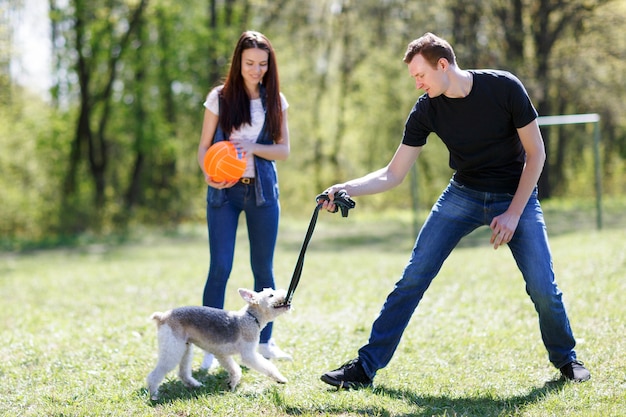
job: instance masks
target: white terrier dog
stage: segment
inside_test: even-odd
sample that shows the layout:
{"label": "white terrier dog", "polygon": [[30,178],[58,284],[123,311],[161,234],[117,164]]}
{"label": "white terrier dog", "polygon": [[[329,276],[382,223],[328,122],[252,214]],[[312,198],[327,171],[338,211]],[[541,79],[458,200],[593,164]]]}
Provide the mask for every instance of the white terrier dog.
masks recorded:
{"label": "white terrier dog", "polygon": [[290,309],[290,305],[285,303],[286,291],[267,288],[258,293],[247,289],[239,289],[240,295],[248,304],[240,310],[234,312],[215,308],[195,306],[177,308],[164,313],[156,312],[150,317],[157,322],[159,352],[157,365],[147,378],[148,387],[152,400],[158,400],[159,395],[158,388],[165,375],[179,364],[179,377],[187,387],[198,387],[203,385],[192,376],[191,368],[192,360],[192,343],[205,351],[213,354],[220,364],[229,374],[229,388],[233,391],[239,383],[242,373],[240,367],[231,356],[239,353],[243,364],[268,376],[280,383],[286,383],[287,380],[272,363],[257,352],[260,332],[269,322]]}

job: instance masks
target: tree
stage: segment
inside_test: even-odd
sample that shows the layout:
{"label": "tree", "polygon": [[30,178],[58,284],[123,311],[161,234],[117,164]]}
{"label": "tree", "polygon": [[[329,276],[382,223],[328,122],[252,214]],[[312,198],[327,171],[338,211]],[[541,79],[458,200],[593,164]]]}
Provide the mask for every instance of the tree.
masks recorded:
{"label": "tree", "polygon": [[[405,118],[418,96],[401,58],[408,42],[429,30],[452,41],[463,68],[488,67],[509,69],[522,79],[540,113],[601,112],[605,173],[615,191],[625,190],[619,173],[626,172],[626,123],[624,119],[626,40],[621,31],[626,19],[625,2],[605,0],[510,0],[423,2],[400,0],[323,0],[316,2],[229,0],[142,0],[107,0],[100,2],[49,0],[54,49],[52,102],[47,104],[20,99],[24,91],[13,89],[13,107],[4,112],[0,143],[12,151],[9,168],[1,165],[0,190],[12,190],[3,194],[3,218],[16,207],[43,207],[21,201],[18,184],[30,184],[34,194],[47,203],[39,216],[55,226],[56,212],[64,219],[60,227],[47,230],[75,233],[134,222],[150,222],[163,225],[203,216],[203,182],[195,159],[205,96],[225,75],[234,43],[244,29],[257,29],[268,35],[277,50],[282,88],[290,104],[289,119],[293,147],[291,158],[279,164],[283,206],[289,214],[328,184],[371,171],[387,163],[402,136]],[[544,133],[549,156],[545,177],[552,188],[541,185],[543,196],[564,192],[585,179],[587,155],[574,149],[586,140],[585,132],[552,128]],[[430,205],[449,176],[446,147],[433,137],[418,163],[420,198]],[[367,199],[367,205],[407,207],[408,183],[394,191]],[[38,116],[55,112],[33,129],[31,118],[12,117],[32,113],[19,108],[25,102],[38,109]],[[24,219],[36,218],[22,211],[10,219],[13,230],[24,229]],[[30,165],[13,157],[27,158],[37,148],[36,170],[12,168]],[[35,140],[20,148],[19,136]],[[34,171],[37,179],[46,178],[32,188]],[[594,94],[581,94],[588,88]]]}
{"label": "tree", "polygon": [[[113,103],[113,88],[119,74],[119,65],[121,57],[128,49],[133,35],[138,28],[144,11],[147,5],[147,0],[141,0],[134,8],[121,1],[109,1],[107,7],[102,8],[87,0],[73,0],[67,18],[70,26],[62,35],[73,47],[76,57],[73,67],[78,81],[79,108],[74,138],[72,142],[67,171],[62,192],[64,210],[69,211],[77,191],[79,167],[85,155],[89,173],[94,185],[93,205],[96,209],[104,206],[105,201],[106,173],[109,162],[109,151],[110,142],[108,129]],[[55,3],[51,3],[51,10],[58,10]]]}
{"label": "tree", "polygon": [[10,104],[12,87],[10,67],[12,56],[12,31],[10,18],[10,14],[15,12],[10,4],[5,5],[7,6],[0,7],[0,105],[6,105]]}
{"label": "tree", "polygon": [[[541,115],[551,115],[557,107],[549,86],[554,85],[555,78],[552,71],[553,65],[558,65],[552,61],[552,53],[558,41],[567,34],[574,35],[579,31],[581,22],[592,14],[596,8],[610,0],[585,1],[553,0],[539,0],[533,2],[530,11],[531,23],[530,28],[535,52],[534,57],[535,67],[534,76],[535,86],[540,87],[533,90],[537,98],[536,107]],[[549,160],[545,167],[539,182],[540,197],[550,197],[552,193],[552,186],[551,175],[552,167]],[[543,134],[546,152],[549,156],[553,151],[553,144],[550,132],[544,129]]]}

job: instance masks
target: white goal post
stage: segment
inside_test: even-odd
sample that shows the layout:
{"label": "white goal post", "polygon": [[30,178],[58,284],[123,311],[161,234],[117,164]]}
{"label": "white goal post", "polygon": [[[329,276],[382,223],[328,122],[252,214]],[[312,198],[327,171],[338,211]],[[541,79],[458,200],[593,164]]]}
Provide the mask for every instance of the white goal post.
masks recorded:
{"label": "white goal post", "polygon": [[603,222],[602,217],[602,185],[601,178],[600,155],[600,114],[592,113],[590,114],[558,115],[556,116],[542,116],[538,117],[538,122],[540,126],[562,125],[571,124],[587,124],[592,123],[594,126],[594,161],[595,181],[596,203],[596,225],[598,229],[602,229]]}

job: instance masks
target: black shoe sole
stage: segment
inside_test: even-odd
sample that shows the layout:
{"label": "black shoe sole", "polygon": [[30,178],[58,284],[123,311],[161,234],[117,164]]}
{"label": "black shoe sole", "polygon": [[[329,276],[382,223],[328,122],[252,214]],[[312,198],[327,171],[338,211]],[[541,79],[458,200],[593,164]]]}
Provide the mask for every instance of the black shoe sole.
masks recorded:
{"label": "black shoe sole", "polygon": [[592,378],[591,377],[590,375],[583,378],[569,378],[566,376],[562,374],[562,379],[564,379],[566,381],[576,383],[580,383],[588,381]]}
{"label": "black shoe sole", "polygon": [[340,389],[344,389],[348,390],[353,389],[358,389],[371,387],[374,385],[370,382],[368,383],[364,383],[352,381],[342,381],[331,377],[326,374],[323,374],[320,379],[324,382],[328,384],[336,387]]}

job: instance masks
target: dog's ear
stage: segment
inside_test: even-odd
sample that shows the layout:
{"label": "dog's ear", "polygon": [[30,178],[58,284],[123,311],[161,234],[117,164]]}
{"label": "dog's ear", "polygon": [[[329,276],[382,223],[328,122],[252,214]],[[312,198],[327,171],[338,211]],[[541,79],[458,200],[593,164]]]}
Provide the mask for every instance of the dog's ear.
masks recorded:
{"label": "dog's ear", "polygon": [[249,304],[258,304],[258,300],[256,296],[257,295],[254,291],[242,288],[239,288],[238,290],[241,297]]}

